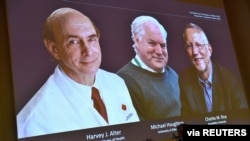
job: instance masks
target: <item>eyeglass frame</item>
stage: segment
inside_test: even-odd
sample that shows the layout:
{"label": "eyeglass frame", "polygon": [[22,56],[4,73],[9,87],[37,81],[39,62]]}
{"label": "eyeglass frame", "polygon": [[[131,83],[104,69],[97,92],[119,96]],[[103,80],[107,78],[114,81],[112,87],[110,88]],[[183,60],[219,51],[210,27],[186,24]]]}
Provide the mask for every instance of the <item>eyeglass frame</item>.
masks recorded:
{"label": "eyeglass frame", "polygon": [[201,44],[197,43],[194,45],[195,44],[185,44],[185,47],[187,51],[191,51],[191,49],[195,46],[197,48],[198,48],[199,51],[203,50],[205,47],[205,46],[210,45],[209,43],[205,44]]}

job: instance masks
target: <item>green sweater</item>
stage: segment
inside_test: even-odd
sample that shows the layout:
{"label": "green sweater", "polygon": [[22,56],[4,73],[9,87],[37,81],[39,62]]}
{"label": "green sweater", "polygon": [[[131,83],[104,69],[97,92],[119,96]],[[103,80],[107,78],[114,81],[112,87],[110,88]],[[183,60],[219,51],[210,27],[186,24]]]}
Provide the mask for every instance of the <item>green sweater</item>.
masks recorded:
{"label": "green sweater", "polygon": [[141,120],[149,120],[180,116],[180,106],[179,95],[180,93],[178,81],[178,75],[171,67],[167,66],[164,73],[156,73],[150,72],[135,65],[130,62],[123,67],[116,73],[124,79],[127,86],[129,90],[134,105]]}

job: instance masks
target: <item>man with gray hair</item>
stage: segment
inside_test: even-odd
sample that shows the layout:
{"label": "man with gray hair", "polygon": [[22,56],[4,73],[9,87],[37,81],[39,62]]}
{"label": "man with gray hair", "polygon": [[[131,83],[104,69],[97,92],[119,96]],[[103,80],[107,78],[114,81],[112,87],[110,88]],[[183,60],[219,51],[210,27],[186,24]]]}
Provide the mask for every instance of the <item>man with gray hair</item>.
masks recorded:
{"label": "man with gray hair", "polygon": [[213,50],[212,45],[209,41],[207,36],[203,28],[196,24],[192,23],[188,23],[184,28],[183,34],[184,48],[190,61],[192,65],[182,72],[180,73],[179,78],[181,107],[181,113],[182,117],[187,118],[200,116],[201,114],[205,115],[213,113],[219,113],[224,111],[231,112],[235,112],[241,109],[247,109],[248,105],[245,96],[245,94],[242,83],[236,74],[226,68],[211,58]]}
{"label": "man with gray hair", "polygon": [[148,120],[159,119],[178,116],[180,115],[179,89],[178,80],[178,75],[171,67],[167,65],[168,60],[167,41],[167,33],[163,26],[154,18],[150,16],[139,16],[132,21],[131,27],[132,39],[134,43],[133,46],[136,54],[134,58],[119,70],[118,70],[117,74],[121,76],[125,81],[127,85],[132,98],[133,103],[136,109],[139,116],[140,120]]}

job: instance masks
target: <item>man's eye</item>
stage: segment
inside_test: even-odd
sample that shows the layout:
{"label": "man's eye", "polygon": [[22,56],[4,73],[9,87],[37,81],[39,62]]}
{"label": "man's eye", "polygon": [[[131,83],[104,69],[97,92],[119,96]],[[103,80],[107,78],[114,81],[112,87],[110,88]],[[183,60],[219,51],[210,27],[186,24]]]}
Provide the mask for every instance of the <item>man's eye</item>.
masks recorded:
{"label": "man's eye", "polygon": [[162,48],[166,48],[168,46],[165,44],[161,44],[160,45]]}
{"label": "man's eye", "polygon": [[186,44],[185,47],[188,48],[192,48],[193,45],[191,44]]}
{"label": "man's eye", "polygon": [[80,42],[79,40],[71,39],[67,41],[67,46],[69,47],[73,46],[77,46],[81,43]]}
{"label": "man's eye", "polygon": [[77,44],[80,43],[76,40],[73,40],[72,39],[71,44]]}
{"label": "man's eye", "polygon": [[79,44],[79,41],[77,40],[70,40],[69,43],[69,45],[74,45]]}
{"label": "man's eye", "polygon": [[97,39],[97,37],[93,37],[89,38],[89,41],[96,41]]}
{"label": "man's eye", "polygon": [[155,46],[157,44],[153,42],[149,42],[149,43],[151,46]]}
{"label": "man's eye", "polygon": [[195,45],[199,48],[203,46],[202,44],[197,44]]}

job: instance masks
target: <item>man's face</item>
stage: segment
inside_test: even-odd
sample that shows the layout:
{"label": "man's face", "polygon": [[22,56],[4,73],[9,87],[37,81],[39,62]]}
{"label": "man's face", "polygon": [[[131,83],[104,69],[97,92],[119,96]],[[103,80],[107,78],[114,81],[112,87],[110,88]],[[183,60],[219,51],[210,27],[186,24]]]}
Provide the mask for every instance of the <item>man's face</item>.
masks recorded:
{"label": "man's face", "polygon": [[158,72],[161,72],[166,65],[168,61],[168,56],[166,39],[161,31],[159,27],[152,23],[147,23],[146,27],[145,25],[144,28],[144,32],[139,39],[137,35],[134,40],[139,57],[141,58],[144,63],[152,69]]}
{"label": "man's face", "polygon": [[207,72],[209,67],[211,54],[212,54],[212,50],[211,46],[208,42],[206,35],[202,32],[196,29],[195,29],[190,28],[186,30],[186,40],[185,44],[187,53],[189,58],[191,62],[198,71],[199,72]]}
{"label": "man's face", "polygon": [[55,42],[55,49],[57,53],[55,57],[59,62],[66,73],[71,76],[75,76],[79,74],[95,74],[99,67],[101,62],[101,54],[99,42],[99,38],[93,25],[88,18],[78,13],[71,13],[61,20],[59,24],[54,26]]}

